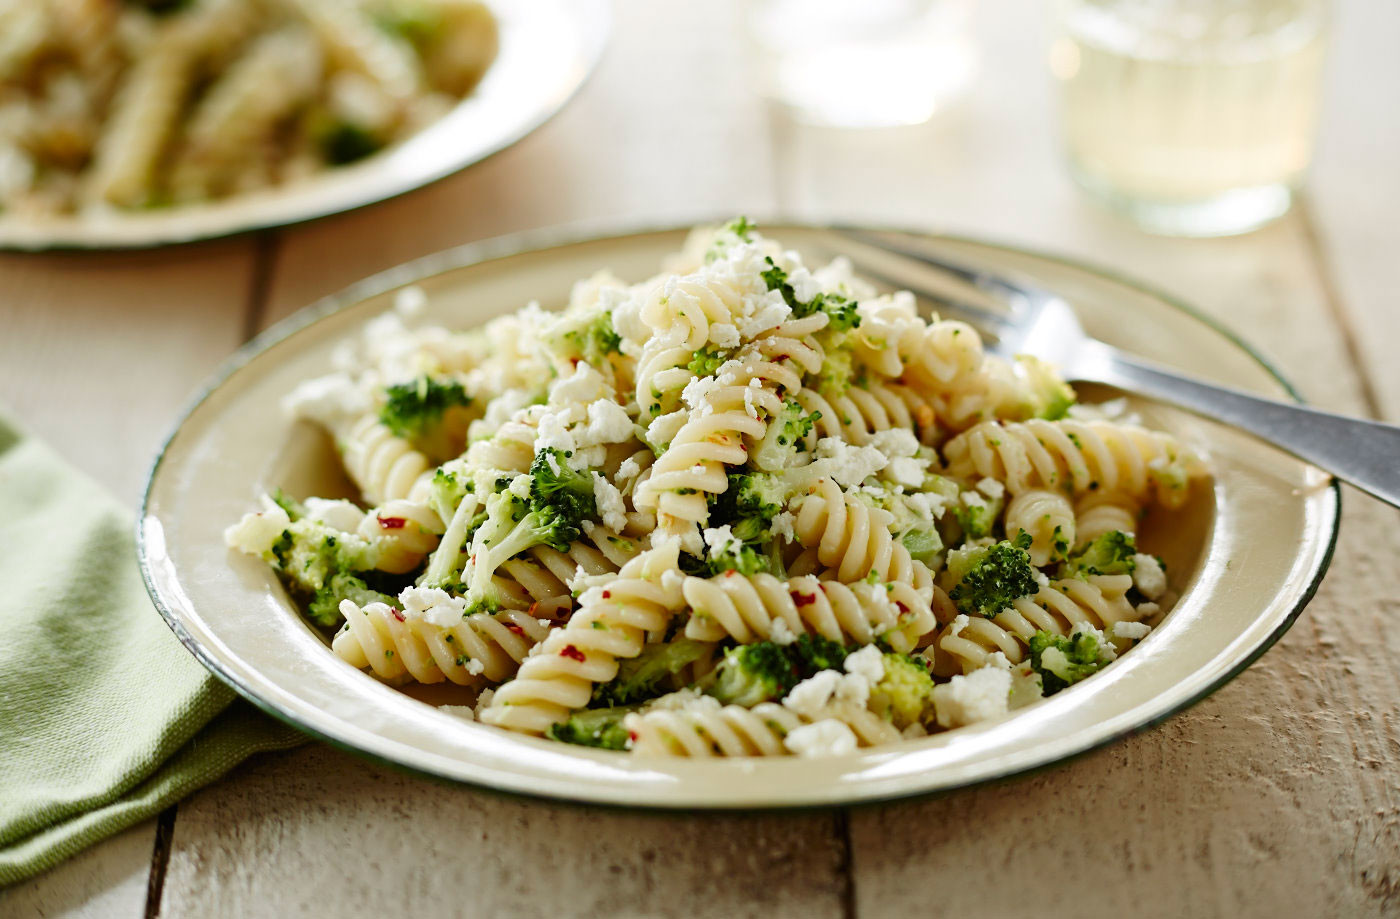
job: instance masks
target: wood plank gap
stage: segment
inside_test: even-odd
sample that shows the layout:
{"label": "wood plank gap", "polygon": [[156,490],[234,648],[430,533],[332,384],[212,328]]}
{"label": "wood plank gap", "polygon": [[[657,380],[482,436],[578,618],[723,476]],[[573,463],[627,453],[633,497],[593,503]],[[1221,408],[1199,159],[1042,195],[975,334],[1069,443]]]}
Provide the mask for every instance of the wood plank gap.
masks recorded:
{"label": "wood plank gap", "polygon": [[1368,416],[1377,420],[1384,420],[1384,415],[1368,362],[1362,349],[1356,325],[1340,293],[1330,260],[1324,247],[1308,199],[1300,193],[1295,203],[1303,233],[1306,247],[1311,253],[1315,271],[1326,307],[1336,322],[1346,353],[1356,372],[1359,390]]}
{"label": "wood plank gap", "polygon": [[171,853],[171,844],[178,807],[177,803],[161,812],[158,819],[150,871],[148,879],[144,919],[155,919],[159,914],[166,873]]}
{"label": "wood plank gap", "polygon": [[839,856],[838,870],[841,876],[841,907],[843,919],[857,919],[856,878],[854,868],[850,815],[848,809],[840,809],[835,813],[833,829],[836,839]]}
{"label": "wood plank gap", "polygon": [[263,231],[255,235],[252,269],[248,293],[242,337],[244,343],[254,337],[260,330],[267,311],[272,279],[280,249],[280,235],[274,231]]}

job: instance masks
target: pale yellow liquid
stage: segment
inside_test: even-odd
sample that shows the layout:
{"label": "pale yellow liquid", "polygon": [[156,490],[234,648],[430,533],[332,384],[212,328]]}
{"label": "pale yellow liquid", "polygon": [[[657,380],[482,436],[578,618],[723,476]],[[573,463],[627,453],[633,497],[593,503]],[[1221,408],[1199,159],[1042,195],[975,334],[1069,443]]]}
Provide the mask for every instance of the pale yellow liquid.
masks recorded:
{"label": "pale yellow liquid", "polygon": [[1241,189],[1295,188],[1310,160],[1317,115],[1325,26],[1320,4],[1220,0],[1205,16],[1219,15],[1224,8],[1236,18],[1228,22],[1197,20],[1181,28],[1162,11],[1173,3],[1119,2],[1073,4],[1064,17],[1064,31],[1052,52],[1052,68],[1062,81],[1065,140],[1071,164],[1085,182],[1140,201],[1168,204],[1207,201]]}

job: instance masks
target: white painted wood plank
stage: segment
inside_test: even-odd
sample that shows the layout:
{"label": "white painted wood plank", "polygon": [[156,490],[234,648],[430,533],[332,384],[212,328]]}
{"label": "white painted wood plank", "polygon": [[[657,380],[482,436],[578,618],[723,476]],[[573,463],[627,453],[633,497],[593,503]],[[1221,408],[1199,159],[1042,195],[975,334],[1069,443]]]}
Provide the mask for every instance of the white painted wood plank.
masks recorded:
{"label": "white painted wood plank", "polygon": [[1328,65],[1328,79],[1317,155],[1305,203],[1318,228],[1319,241],[1328,258],[1332,280],[1368,372],[1372,375],[1375,402],[1388,420],[1400,420],[1400,361],[1395,360],[1395,343],[1400,340],[1400,305],[1395,278],[1395,255],[1400,249],[1400,117],[1397,113],[1397,88],[1400,84],[1400,58],[1395,53],[1395,38],[1400,35],[1400,5],[1350,0],[1337,4],[1333,50]]}
{"label": "white painted wood plank", "polygon": [[[1400,691],[1392,667],[1398,645],[1389,628],[1400,608],[1384,577],[1400,547],[1394,511],[1351,493],[1346,526],[1330,578],[1297,627],[1268,656],[1220,694],[1155,730],[1038,777],[931,801],[858,812],[851,819],[858,913],[898,916],[1020,915],[1030,902],[1038,916],[1383,915],[1400,905],[1400,793]],[[1331,317],[1306,222],[1297,216],[1246,238],[1209,241],[1162,240],[1146,236],[1083,201],[1065,176],[1052,137],[1054,116],[1036,4],[990,1],[980,7],[987,73],[966,106],[944,121],[909,132],[850,134],[784,126],[778,161],[787,205],[808,215],[857,215],[999,237],[1100,262],[1182,294],[1258,344],[1318,402],[1342,410],[1363,411],[1362,386]],[[980,877],[1015,878],[1014,897],[982,883],[938,883],[970,869]]]}
{"label": "white painted wood plank", "polygon": [[840,916],[840,853],[830,814],[783,819],[732,816],[685,819],[533,802],[429,782],[318,745],[253,760],[233,777],[182,804],[175,830],[161,913],[167,919],[220,915],[473,917],[705,917]]}
{"label": "white painted wood plank", "polygon": [[45,873],[29,880],[0,890],[0,915],[17,919],[28,917],[48,919],[117,919],[143,916],[157,821],[151,820],[119,834]]}

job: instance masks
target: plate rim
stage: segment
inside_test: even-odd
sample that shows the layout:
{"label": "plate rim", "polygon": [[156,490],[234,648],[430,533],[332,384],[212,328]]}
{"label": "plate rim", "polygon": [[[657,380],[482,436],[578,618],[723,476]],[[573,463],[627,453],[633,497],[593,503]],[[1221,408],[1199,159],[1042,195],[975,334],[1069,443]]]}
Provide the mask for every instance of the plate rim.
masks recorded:
{"label": "plate rim", "polygon": [[[356,212],[420,191],[500,155],[551,122],[569,106],[595,75],[609,42],[613,27],[612,0],[571,0],[579,5],[577,20],[581,25],[579,46],[583,71],[553,105],[544,107],[533,116],[487,146],[474,157],[439,168],[405,184],[368,197],[354,196],[351,204],[312,207],[303,215],[290,218],[256,217],[233,226],[209,231],[183,231],[154,227],[143,236],[127,239],[112,237],[86,240],[61,227],[34,237],[0,235],[0,253],[74,253],[141,252],[225,240],[281,229],[301,227],[340,215]],[[179,216],[179,208],[170,210],[170,216]],[[273,187],[268,193],[276,195],[280,189]],[[119,223],[112,228],[120,232]],[[471,98],[470,94],[458,102]]]}
{"label": "plate rim", "polygon": [[[325,733],[262,698],[214,659],[193,637],[157,588],[146,534],[153,489],[169,449],[190,418],[226,381],[257,356],[312,324],[370,298],[435,275],[499,259],[568,246],[685,231],[695,226],[723,222],[724,218],[704,217],[685,221],[586,220],[538,228],[482,239],[424,255],[365,277],[294,312],[249,340],[221,363],[180,412],[148,468],[136,524],[137,558],[145,588],[154,606],[184,647],[214,676],[260,710],[312,738],[373,762],[429,779],[514,798],[639,813],[799,812],[876,806],[893,801],[922,800],[1053,769],[1152,728],[1198,704],[1247,670],[1288,632],[1315,595],[1331,566],[1340,533],[1342,494],[1339,480],[1329,475],[1325,492],[1331,495],[1320,524],[1327,529],[1325,545],[1309,573],[1308,582],[1277,626],[1246,655],[1195,693],[1158,714],[1111,733],[1050,760],[1019,766],[932,789],[916,789],[831,800],[758,803],[671,801],[620,802],[576,797],[545,790],[507,788],[402,762]],[[1186,300],[1139,279],[1087,259],[983,237],[900,224],[810,220],[765,214],[756,224],[832,233],[847,229],[901,233],[938,242],[972,245],[1008,254],[1021,255],[1084,272],[1156,299],[1221,335],[1263,369],[1296,403],[1307,404],[1299,392],[1271,361],[1231,329]]]}

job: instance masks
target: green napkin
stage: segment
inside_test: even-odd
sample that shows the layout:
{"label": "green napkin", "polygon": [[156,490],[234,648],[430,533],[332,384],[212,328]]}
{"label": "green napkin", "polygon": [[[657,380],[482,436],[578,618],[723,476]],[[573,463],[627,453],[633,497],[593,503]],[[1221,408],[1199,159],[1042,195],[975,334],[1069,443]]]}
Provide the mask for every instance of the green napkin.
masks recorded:
{"label": "green napkin", "polygon": [[137,568],[131,515],[114,499],[44,445],[25,437],[0,417],[0,617],[0,886],[48,869],[86,847],[154,815],[187,794],[215,780],[254,752],[292,747],[306,738],[263,715],[211,676],[179,642],[150,603]]}

